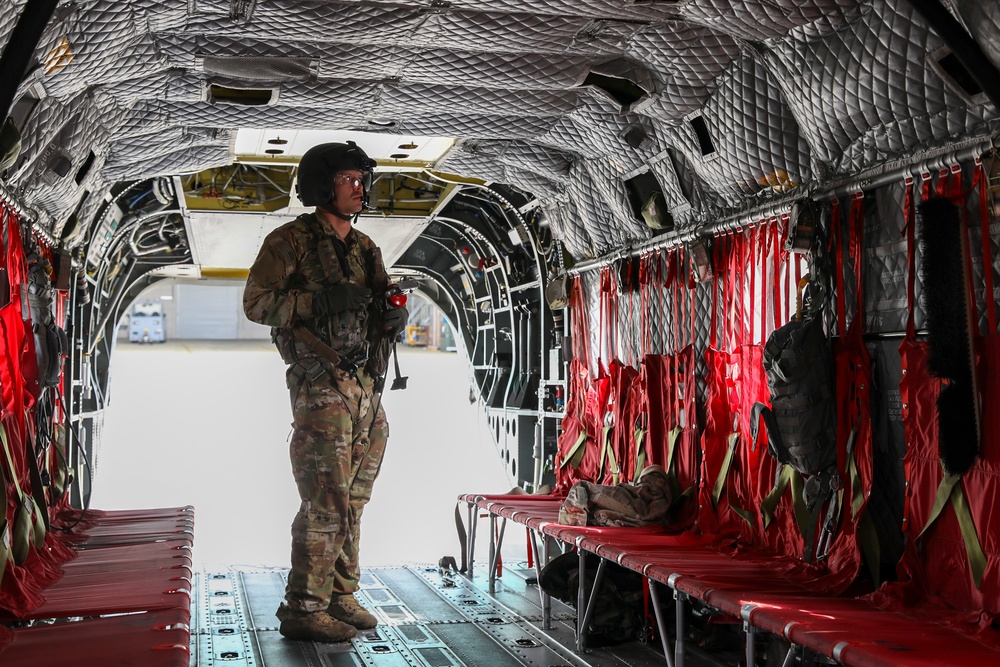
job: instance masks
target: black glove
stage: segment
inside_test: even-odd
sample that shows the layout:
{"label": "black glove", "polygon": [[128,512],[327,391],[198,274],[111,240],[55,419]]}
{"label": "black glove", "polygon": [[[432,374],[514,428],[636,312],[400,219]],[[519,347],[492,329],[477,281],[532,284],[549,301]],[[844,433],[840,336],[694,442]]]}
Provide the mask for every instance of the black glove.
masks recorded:
{"label": "black glove", "polygon": [[404,330],[407,324],[409,315],[405,307],[400,306],[389,309],[383,316],[383,326],[389,336],[394,339]]}
{"label": "black glove", "polygon": [[313,300],[313,313],[317,316],[324,316],[348,310],[354,310],[368,305],[372,299],[372,291],[368,288],[350,283],[341,283],[323,291],[314,293]]}

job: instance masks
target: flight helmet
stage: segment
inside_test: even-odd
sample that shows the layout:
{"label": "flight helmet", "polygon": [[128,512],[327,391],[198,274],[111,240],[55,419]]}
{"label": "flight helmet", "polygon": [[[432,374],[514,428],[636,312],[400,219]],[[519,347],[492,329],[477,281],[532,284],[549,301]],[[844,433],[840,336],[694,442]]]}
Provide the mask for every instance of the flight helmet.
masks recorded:
{"label": "flight helmet", "polygon": [[362,171],[363,195],[363,206],[368,209],[369,201],[369,193],[372,182],[373,170],[377,163],[372,159],[352,140],[345,143],[326,143],[315,146],[307,151],[301,158],[298,169],[297,191],[302,204],[306,206],[317,206],[329,210],[333,199],[334,176],[340,171],[347,170]]}

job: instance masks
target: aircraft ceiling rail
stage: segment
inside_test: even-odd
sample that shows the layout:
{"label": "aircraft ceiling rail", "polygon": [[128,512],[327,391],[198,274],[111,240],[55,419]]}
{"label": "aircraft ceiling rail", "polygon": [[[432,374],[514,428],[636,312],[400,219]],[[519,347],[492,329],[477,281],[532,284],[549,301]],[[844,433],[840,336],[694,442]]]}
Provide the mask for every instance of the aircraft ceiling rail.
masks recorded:
{"label": "aircraft ceiling rail", "polygon": [[10,208],[23,220],[30,221],[32,230],[37,235],[43,239],[50,247],[54,248],[57,246],[57,242],[53,236],[38,223],[37,216],[33,215],[23,207],[15,195],[4,183],[0,182],[0,200]]}
{"label": "aircraft ceiling rail", "polygon": [[566,275],[576,275],[600,269],[628,257],[635,257],[659,250],[667,250],[700,239],[718,235],[744,227],[753,227],[769,219],[789,214],[792,203],[807,198],[817,201],[824,201],[845,196],[850,193],[877,188],[914,175],[933,174],[941,169],[966,162],[993,150],[1000,150],[1000,146],[995,146],[994,137],[979,137],[959,144],[959,149],[928,151],[917,158],[888,164],[856,176],[832,182],[810,194],[799,192],[773,200],[763,205],[725,217],[710,225],[658,238],[593,259],[578,264],[566,271]]}

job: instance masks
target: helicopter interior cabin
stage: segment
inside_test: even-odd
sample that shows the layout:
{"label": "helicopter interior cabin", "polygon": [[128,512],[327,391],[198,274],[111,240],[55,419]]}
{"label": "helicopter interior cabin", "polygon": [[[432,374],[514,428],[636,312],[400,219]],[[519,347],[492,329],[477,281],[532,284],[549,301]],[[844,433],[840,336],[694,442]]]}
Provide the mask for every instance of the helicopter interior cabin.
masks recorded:
{"label": "helicopter interior cabin", "polygon": [[[978,665],[1000,663],[1000,338],[997,327],[1000,238],[1000,2],[992,0],[1,0],[0,5],[0,215],[3,224],[0,263],[0,665],[448,665]],[[90,506],[119,323],[150,285],[222,279],[241,286],[265,235],[305,211],[297,191],[299,159],[314,145],[351,139],[377,161],[368,205],[355,224],[378,243],[393,280],[412,279],[454,326],[456,347],[467,355],[471,391],[518,493],[472,488],[455,500],[463,547],[454,561],[366,570],[359,597],[381,623],[342,645],[283,640],[274,617],[286,570],[201,570],[192,559],[197,507],[108,510]],[[650,524],[598,503],[610,493],[636,498],[655,475],[665,514]],[[557,560],[573,575],[560,594],[550,578]],[[528,558],[504,560],[515,539]]]}

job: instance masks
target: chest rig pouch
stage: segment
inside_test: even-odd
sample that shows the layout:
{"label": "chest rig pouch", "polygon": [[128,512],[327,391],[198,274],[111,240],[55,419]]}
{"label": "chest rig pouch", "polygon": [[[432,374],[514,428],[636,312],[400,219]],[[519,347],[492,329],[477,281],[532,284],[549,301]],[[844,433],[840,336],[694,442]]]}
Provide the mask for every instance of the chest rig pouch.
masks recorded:
{"label": "chest rig pouch", "polygon": [[[367,357],[367,343],[364,336],[364,326],[367,320],[365,307],[354,310],[347,310],[331,314],[314,320],[315,333],[324,342],[353,363]],[[349,282],[354,275],[347,256],[345,244],[322,232],[314,225],[313,230],[315,246],[325,279],[324,288]],[[369,283],[368,276],[365,276],[365,284]]]}

